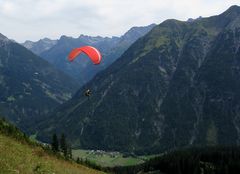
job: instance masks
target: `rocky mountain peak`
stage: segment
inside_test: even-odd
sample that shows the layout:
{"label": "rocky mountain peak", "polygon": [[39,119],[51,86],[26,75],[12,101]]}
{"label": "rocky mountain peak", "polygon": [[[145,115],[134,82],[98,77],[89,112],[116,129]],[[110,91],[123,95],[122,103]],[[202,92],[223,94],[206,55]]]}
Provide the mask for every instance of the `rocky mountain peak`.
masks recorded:
{"label": "rocky mountain peak", "polygon": [[124,40],[131,39],[135,40],[140,37],[144,35],[148,32],[155,26],[156,26],[156,24],[153,24],[143,27],[142,26],[138,27],[133,27],[126,32],[121,38],[121,40]]}
{"label": "rocky mountain peak", "polygon": [[223,13],[222,14],[221,16],[220,14],[221,18],[223,16],[226,18],[227,18],[231,20],[235,19],[235,18],[240,16],[240,6],[235,5],[233,6],[232,6],[227,10]]}
{"label": "rocky mountain peak", "polygon": [[8,38],[2,34],[0,32],[0,40],[8,40]]}
{"label": "rocky mountain peak", "polygon": [[0,33],[0,47],[5,47],[12,41],[7,38],[7,37]]}

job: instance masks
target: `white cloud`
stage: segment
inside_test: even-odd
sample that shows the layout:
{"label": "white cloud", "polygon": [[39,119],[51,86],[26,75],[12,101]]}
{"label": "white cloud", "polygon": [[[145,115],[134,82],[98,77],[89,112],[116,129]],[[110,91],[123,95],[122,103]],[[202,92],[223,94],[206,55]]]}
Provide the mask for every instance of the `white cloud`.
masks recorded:
{"label": "white cloud", "polygon": [[147,25],[153,23],[159,23],[168,18],[173,18],[181,20],[185,20],[190,17],[195,18],[199,16],[208,16],[218,14],[222,12],[232,5],[240,5],[239,0],[180,0],[130,0],[89,0],[87,1],[81,0],[5,0],[0,0],[0,16],[1,28],[0,32],[11,38],[21,42],[27,39],[33,40],[37,40],[44,37],[57,38],[64,34],[67,35],[77,37],[81,34],[109,36],[122,34],[132,26],[136,26]]}

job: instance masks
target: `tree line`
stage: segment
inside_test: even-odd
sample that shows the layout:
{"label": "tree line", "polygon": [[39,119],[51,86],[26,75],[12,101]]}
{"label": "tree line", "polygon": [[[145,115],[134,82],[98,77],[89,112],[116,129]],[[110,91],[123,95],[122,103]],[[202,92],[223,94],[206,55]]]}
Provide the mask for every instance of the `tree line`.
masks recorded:
{"label": "tree line", "polygon": [[66,140],[66,136],[62,133],[60,138],[59,139],[56,133],[54,133],[52,137],[52,139],[51,148],[54,153],[59,153],[63,155],[65,159],[72,159],[72,151],[71,144]]}
{"label": "tree line", "polygon": [[109,170],[109,173],[122,174],[129,174],[127,173],[135,174],[139,173],[144,174],[150,173],[159,174],[240,174],[240,146],[213,146],[211,147],[195,147],[183,149],[176,150],[157,157],[151,159],[143,164],[138,165],[134,166],[130,166],[124,167],[118,166],[111,168],[106,168],[105,171]]}

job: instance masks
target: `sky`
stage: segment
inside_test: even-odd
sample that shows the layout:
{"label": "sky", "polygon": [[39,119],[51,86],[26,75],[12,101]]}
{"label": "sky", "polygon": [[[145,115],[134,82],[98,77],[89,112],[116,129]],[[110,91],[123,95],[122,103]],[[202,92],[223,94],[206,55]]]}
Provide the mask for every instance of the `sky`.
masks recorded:
{"label": "sky", "polygon": [[189,18],[206,17],[219,14],[226,10],[232,5],[240,5],[240,0],[0,0],[0,33],[19,42],[23,42],[26,40],[36,41],[46,37],[53,39],[57,39],[62,35],[77,37],[81,35],[81,34],[93,36],[120,36],[122,35],[133,26],[145,26],[154,23],[158,24],[167,19],[187,20]]}

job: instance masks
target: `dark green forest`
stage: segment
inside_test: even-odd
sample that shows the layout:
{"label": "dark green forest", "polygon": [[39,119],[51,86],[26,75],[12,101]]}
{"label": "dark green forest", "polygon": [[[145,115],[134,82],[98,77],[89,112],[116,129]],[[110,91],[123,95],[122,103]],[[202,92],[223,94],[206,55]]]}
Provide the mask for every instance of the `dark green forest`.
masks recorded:
{"label": "dark green forest", "polygon": [[211,147],[195,147],[178,150],[166,153],[160,156],[154,158],[143,164],[136,166],[106,168],[103,170],[111,173],[122,174],[134,173],[145,174],[205,174],[240,174],[240,147],[236,146],[229,147],[217,146],[213,146]]}

